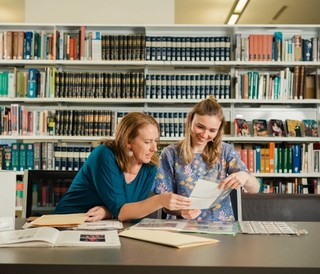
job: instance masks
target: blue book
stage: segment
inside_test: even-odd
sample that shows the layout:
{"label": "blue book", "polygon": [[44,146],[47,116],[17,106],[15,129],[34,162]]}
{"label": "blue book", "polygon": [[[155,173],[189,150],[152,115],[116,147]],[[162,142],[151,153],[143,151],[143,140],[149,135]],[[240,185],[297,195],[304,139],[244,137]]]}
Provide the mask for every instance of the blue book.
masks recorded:
{"label": "blue book", "polygon": [[255,165],[256,169],[255,167],[256,170],[255,171],[256,173],[260,173],[261,171],[261,146],[259,145],[255,145],[254,147],[255,153],[255,157],[256,161]]}
{"label": "blue book", "polygon": [[28,76],[27,93],[27,97],[31,97],[32,98],[37,97],[38,93],[38,73],[39,73],[37,69],[33,68],[29,68],[31,69],[28,69]]}
{"label": "blue book", "polygon": [[300,173],[301,171],[301,144],[294,144],[292,150],[293,148],[292,155],[292,173]]}
{"label": "blue book", "polygon": [[33,58],[32,53],[32,44],[33,32],[30,31],[26,31],[25,34],[25,45],[24,49],[25,47],[24,58],[27,60],[29,60]]}
{"label": "blue book", "polygon": [[70,146],[68,146],[67,149],[67,165],[66,169],[69,171],[72,171],[74,167],[73,168],[74,157],[73,155],[74,151],[74,147]]}

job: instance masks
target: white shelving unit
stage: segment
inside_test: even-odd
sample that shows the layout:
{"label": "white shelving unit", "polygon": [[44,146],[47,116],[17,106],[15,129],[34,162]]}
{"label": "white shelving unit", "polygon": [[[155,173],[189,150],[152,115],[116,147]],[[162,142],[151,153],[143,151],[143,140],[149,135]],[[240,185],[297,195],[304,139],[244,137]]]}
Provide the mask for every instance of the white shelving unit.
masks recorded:
{"label": "white shelving unit", "polygon": [[[141,60],[86,60],[65,60],[42,58],[35,60],[0,59],[0,72],[4,71],[25,70],[29,68],[37,68],[42,71],[49,67],[57,72],[97,72],[113,73],[142,72],[145,82],[148,75],[155,74],[228,74],[231,80],[230,86],[231,90],[230,99],[218,99],[225,111],[226,120],[230,123],[231,132],[223,137],[225,141],[236,144],[260,144],[272,142],[280,143],[285,142],[290,144],[299,143],[316,143],[320,141],[319,137],[236,137],[233,124],[234,118],[241,116],[249,121],[253,119],[267,119],[276,118],[283,119],[294,118],[300,120],[305,118],[320,121],[320,98],[296,100],[290,99],[240,99],[235,96],[235,83],[236,71],[260,70],[277,71],[286,68],[292,69],[296,66],[304,66],[308,73],[317,74],[320,67],[320,57],[313,61],[244,61],[235,59],[236,35],[247,37],[252,34],[273,34],[280,31],[283,35],[283,41],[290,39],[297,34],[304,38],[309,39],[320,36],[320,26],[316,25],[242,25],[233,26],[223,25],[140,25],[135,26],[127,25],[85,25],[85,32],[87,39],[89,33],[98,32],[102,35],[119,35],[123,36],[140,34],[146,37],[196,37],[230,37],[230,60],[223,61],[215,60],[187,61],[165,60],[146,60],[146,56]],[[116,112],[139,111],[164,113],[187,112],[191,109],[193,105],[205,97],[188,99],[184,98],[147,98],[144,85],[144,93],[142,98],[66,98],[53,96],[54,92],[47,98],[11,97],[0,96],[0,106],[9,106],[13,104],[17,104],[31,108],[37,108],[49,110],[110,110]],[[59,45],[59,35],[63,38],[64,32],[74,36],[82,30],[82,25],[42,24],[0,24],[0,31],[3,35],[7,32],[30,32],[42,35],[47,34],[53,39],[52,47],[56,50],[54,55],[60,55],[56,47],[64,48],[63,40]],[[3,144],[6,140],[10,141],[41,142],[86,142],[99,141],[106,136],[81,136],[35,135],[29,134],[27,135],[0,135]],[[320,178],[320,173],[280,174],[267,174],[257,173],[256,176],[267,178],[315,178]],[[161,140],[166,143],[179,140],[182,136],[162,136]],[[160,47],[171,45],[167,40]],[[116,124],[117,120],[116,114],[113,123]],[[151,41],[145,40],[148,47]],[[207,43],[199,46],[208,47]],[[88,49],[84,52],[88,54]]]}

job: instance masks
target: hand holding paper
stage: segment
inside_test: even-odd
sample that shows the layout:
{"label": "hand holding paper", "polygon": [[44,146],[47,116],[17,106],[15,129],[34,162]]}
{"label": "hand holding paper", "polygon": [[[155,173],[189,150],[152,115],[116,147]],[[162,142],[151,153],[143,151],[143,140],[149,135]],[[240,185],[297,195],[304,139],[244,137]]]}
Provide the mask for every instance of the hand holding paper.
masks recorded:
{"label": "hand holding paper", "polygon": [[199,179],[196,183],[194,188],[189,198],[192,200],[192,204],[187,208],[192,209],[206,209],[211,208],[225,198],[229,194],[232,189],[230,188],[226,190],[224,189],[218,189],[218,183],[201,179]]}

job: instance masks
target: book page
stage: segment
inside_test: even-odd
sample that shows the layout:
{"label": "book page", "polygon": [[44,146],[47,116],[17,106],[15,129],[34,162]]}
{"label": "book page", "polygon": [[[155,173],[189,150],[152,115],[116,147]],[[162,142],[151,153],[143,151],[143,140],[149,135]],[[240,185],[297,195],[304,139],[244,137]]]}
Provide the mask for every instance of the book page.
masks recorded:
{"label": "book page", "polygon": [[81,231],[69,230],[60,231],[60,234],[55,246],[71,246],[104,247],[117,247],[121,246],[118,234],[116,230],[104,231]]}
{"label": "book page", "polygon": [[228,196],[232,189],[231,188],[227,190],[222,189],[218,189],[218,183],[201,179],[199,179],[196,183],[194,188],[189,198],[190,198],[192,202],[191,206],[189,206],[189,209],[204,209],[211,208],[222,200],[227,196]]}
{"label": "book page", "polygon": [[84,213],[80,213],[78,214],[59,214],[43,215],[35,220],[31,222],[31,227],[47,226],[56,227],[72,227],[84,223],[87,218],[87,217]]}
{"label": "book page", "polygon": [[53,246],[55,243],[59,235],[59,231],[57,229],[49,227],[45,227],[41,228],[34,228],[22,230],[17,230],[0,232],[0,247],[8,247],[29,246],[38,246],[36,247],[45,246]]}
{"label": "book page", "polygon": [[119,233],[120,236],[131,238],[144,241],[165,245],[178,248],[182,248],[195,246],[215,243],[219,242],[218,240],[185,234],[173,232],[157,230],[141,230],[129,229]]}

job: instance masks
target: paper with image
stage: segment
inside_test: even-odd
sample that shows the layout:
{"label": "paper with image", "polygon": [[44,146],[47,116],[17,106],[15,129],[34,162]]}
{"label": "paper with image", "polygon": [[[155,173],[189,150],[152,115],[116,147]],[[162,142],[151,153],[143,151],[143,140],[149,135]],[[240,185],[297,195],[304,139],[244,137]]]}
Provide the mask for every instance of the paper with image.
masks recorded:
{"label": "paper with image", "polygon": [[232,189],[231,188],[226,190],[222,189],[218,189],[218,183],[216,182],[200,179],[196,182],[196,183],[194,188],[189,198],[190,198],[192,202],[191,206],[189,206],[189,209],[206,209],[211,208],[215,205],[221,201],[227,196],[228,196],[230,192]]}

